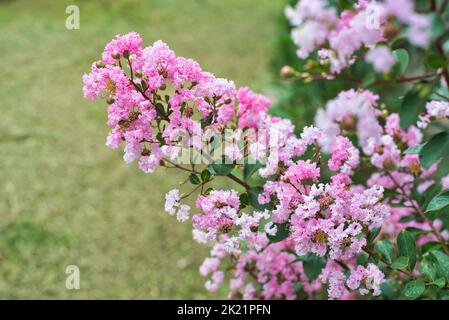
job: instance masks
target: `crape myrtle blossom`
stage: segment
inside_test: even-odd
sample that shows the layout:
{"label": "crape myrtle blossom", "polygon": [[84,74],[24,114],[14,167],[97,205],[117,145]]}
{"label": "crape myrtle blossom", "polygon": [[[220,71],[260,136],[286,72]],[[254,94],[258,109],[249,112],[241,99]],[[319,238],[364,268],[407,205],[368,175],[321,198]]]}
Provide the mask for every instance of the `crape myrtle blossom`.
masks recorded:
{"label": "crape myrtle blossom", "polygon": [[[317,112],[314,124],[297,131],[292,121],[269,115],[270,99],[245,87],[237,88],[234,83],[204,71],[196,61],[178,56],[164,43],[159,41],[144,49],[139,34],[131,33],[113,39],[106,47],[101,59],[92,65],[91,72],[83,77],[85,98],[104,98],[108,104],[107,125],[111,128],[105,144],[114,150],[123,146],[125,163],[137,162],[142,172],[151,173],[160,167],[175,169],[186,174],[184,181],[165,195],[165,211],[180,221],[191,221],[194,241],[212,246],[209,254],[198,271],[206,278],[205,289],[216,292],[225,282],[229,283],[229,299],[310,299],[314,298],[349,299],[370,295],[382,295],[381,286],[386,281],[406,282],[408,276],[420,277],[420,266],[399,272],[376,249],[377,241],[390,241],[394,249],[400,245],[394,238],[408,228],[419,229],[412,240],[419,246],[436,242],[443,247],[449,238],[443,219],[429,220],[415,194],[424,194],[439,184],[438,161],[429,166],[423,166],[419,155],[405,151],[424,143],[421,129],[432,120],[447,117],[448,103],[436,101],[429,102],[421,121],[424,125],[401,127],[400,115],[388,112],[379,96],[366,89],[352,89],[341,92]],[[321,56],[333,57],[343,69],[353,58],[355,52],[362,49],[368,52],[366,58],[378,72],[387,72],[394,62],[384,42],[387,23],[400,22],[417,31],[409,40],[416,45],[425,43],[424,22],[408,1],[397,1],[405,6],[402,13],[393,1],[378,2],[380,13],[380,29],[368,29],[363,22],[371,10],[367,1],[360,1],[351,9],[339,13],[324,0],[302,0],[293,8],[287,9],[287,15],[297,29],[298,55],[306,57],[319,49]],[[220,146],[223,141],[224,163],[211,158],[206,148]],[[186,150],[197,152],[188,154],[189,163],[181,162]],[[444,188],[449,188],[449,177],[440,180]],[[234,185],[216,183],[220,179],[226,179]],[[195,198],[192,208],[187,203],[189,197]],[[197,154],[201,161],[193,161]]]}
{"label": "crape myrtle blossom", "polygon": [[335,141],[332,148],[332,156],[329,162],[329,168],[333,171],[339,170],[343,173],[350,174],[352,170],[358,167],[360,159],[359,156],[359,150],[354,147],[349,139],[345,137],[339,136]]}
{"label": "crape myrtle blossom", "polygon": [[384,274],[382,272],[375,264],[369,263],[367,267],[362,266],[358,266],[354,271],[353,269],[350,276],[347,280],[347,285],[350,289],[355,290],[359,288],[360,294],[365,295],[371,292],[375,295],[380,295],[381,291],[380,286],[385,280]]}
{"label": "crape myrtle blossom", "polygon": [[185,221],[189,218],[189,214],[190,208],[188,205],[184,204],[180,204],[180,198],[181,200],[180,194],[178,189],[174,189],[172,190],[166,194],[165,199],[166,199],[165,206],[165,211],[171,215],[176,215],[177,220],[181,222]]}
{"label": "crape myrtle blossom", "polygon": [[442,178],[442,185],[444,189],[449,189],[449,175],[448,175]]}
{"label": "crape myrtle blossom", "polygon": [[359,146],[365,148],[368,144],[369,140],[379,141],[382,134],[382,130],[377,117],[381,115],[381,111],[377,107],[378,96],[367,90],[356,91],[352,89],[350,90],[341,92],[336,98],[328,102],[325,109],[318,109],[315,119],[315,123],[318,128],[322,129],[324,133],[320,141],[324,151],[330,152],[335,140],[338,135],[357,134]]}
{"label": "crape myrtle blossom", "polygon": [[426,104],[426,111],[424,114],[420,115],[420,118],[417,124],[418,127],[422,129],[426,128],[432,120],[446,119],[449,118],[449,102],[443,101],[431,101]]}
{"label": "crape myrtle blossom", "polygon": [[427,16],[415,12],[413,0],[398,0],[375,1],[360,0],[351,8],[344,10],[338,15],[336,9],[326,0],[299,0],[295,7],[287,7],[285,11],[286,16],[293,28],[291,34],[293,41],[298,47],[297,53],[299,58],[304,59],[308,58],[316,50],[321,63],[329,67],[329,74],[339,74],[342,70],[355,62],[358,55],[368,52],[365,57],[367,62],[371,63],[377,72],[388,72],[396,62],[389,48],[381,44],[393,38],[399,25],[404,25],[408,27],[407,37],[411,44],[420,47],[426,47],[430,38],[429,28],[430,22]]}
{"label": "crape myrtle blossom", "polygon": [[385,46],[377,46],[369,51],[366,55],[366,61],[373,65],[374,69],[378,72],[387,72],[391,70],[392,66],[396,63],[396,59],[394,58],[393,54],[389,48]]}
{"label": "crape myrtle blossom", "polygon": [[[93,99],[101,96],[105,97],[109,105],[108,112],[108,124],[111,128],[107,141],[107,147],[118,148],[122,141],[126,142],[124,159],[128,163],[138,159],[140,168],[145,172],[153,172],[160,164],[164,157],[174,159],[178,150],[173,147],[180,132],[186,132],[191,135],[201,136],[205,125],[192,118],[195,109],[201,113],[207,123],[207,127],[212,128],[226,124],[235,117],[234,103],[236,91],[234,83],[223,79],[215,78],[212,74],[202,71],[198,63],[190,59],[179,57],[162,42],[158,41],[149,47],[142,49],[140,36],[133,33],[122,36],[118,36],[107,45],[102,60],[93,64],[91,73],[84,76],[84,97]],[[266,102],[255,102],[253,109],[266,108]],[[200,143],[196,143],[192,138],[190,144],[199,150],[204,146]],[[173,93],[162,96],[168,86],[173,88]],[[127,63],[127,71],[122,69],[124,63]]]}

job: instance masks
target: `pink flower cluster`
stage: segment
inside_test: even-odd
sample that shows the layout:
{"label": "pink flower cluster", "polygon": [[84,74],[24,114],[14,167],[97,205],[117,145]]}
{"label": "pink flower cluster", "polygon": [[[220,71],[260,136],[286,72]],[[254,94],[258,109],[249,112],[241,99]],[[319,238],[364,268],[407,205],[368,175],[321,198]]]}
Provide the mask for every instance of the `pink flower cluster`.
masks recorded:
{"label": "pink flower cluster", "polygon": [[338,74],[345,68],[355,62],[359,52],[368,52],[365,58],[367,62],[371,63],[377,72],[388,72],[396,61],[390,49],[382,43],[391,39],[396,35],[399,23],[408,26],[408,38],[411,43],[420,47],[425,47],[429,41],[430,35],[429,28],[431,23],[426,16],[416,13],[414,7],[413,0],[395,0],[375,1],[359,0],[352,10],[345,10],[338,15],[336,9],[325,0],[299,0],[295,7],[286,7],[285,14],[294,28],[292,32],[292,39],[298,47],[297,55],[302,59],[306,59],[312,52],[318,50],[318,55],[322,64],[329,65],[329,74]]}
{"label": "pink flower cluster", "polygon": [[332,259],[348,260],[358,255],[366,244],[365,234],[371,229],[382,226],[383,222],[389,217],[389,208],[382,203],[383,187],[374,187],[358,192],[347,189],[350,179],[346,176],[336,175],[330,184],[311,185],[309,193],[301,199],[295,201],[300,203],[291,218],[291,224],[292,236],[296,244],[296,251],[298,255],[304,255],[311,252],[319,256],[329,255]]}
{"label": "pink flower cluster", "polygon": [[356,290],[358,289],[361,295],[365,295],[371,292],[375,297],[381,294],[380,285],[385,282],[385,277],[381,270],[377,266],[370,262],[366,267],[360,265],[356,267],[351,267],[349,276],[346,276],[344,270],[337,264],[332,262],[327,264],[320,276],[320,280],[324,283],[328,283],[328,294],[330,299],[351,299],[355,298],[351,294],[348,289],[352,290]]}
{"label": "pink flower cluster", "polygon": [[377,107],[378,96],[367,90],[363,90],[357,91],[352,89],[350,90],[341,92],[336,98],[328,102],[325,109],[319,109],[316,114],[315,121],[316,126],[323,130],[324,134],[320,142],[324,151],[330,152],[337,136],[341,134],[345,135],[354,134],[358,136],[358,143],[360,147],[364,148],[368,145],[368,141],[372,139],[376,141],[380,140],[382,133],[382,129],[377,118],[381,115],[381,111]]}
{"label": "pink flower cluster", "polygon": [[[243,298],[248,300],[261,299],[297,299],[300,293],[311,294],[318,291],[322,286],[318,280],[310,281],[304,272],[302,262],[297,259],[296,255],[292,253],[293,243],[292,239],[286,239],[276,243],[268,244],[268,240],[262,247],[255,247],[250,243],[245,254],[239,254],[239,252],[227,252],[223,240],[217,243],[211,251],[211,257],[206,258],[200,269],[200,273],[205,276],[211,275],[211,279],[206,282],[206,287],[209,287],[209,283],[214,283],[214,274],[220,271],[219,266],[224,262],[225,258],[229,258],[235,262],[235,269],[232,277],[229,282],[230,289],[229,296],[230,299]],[[300,288],[296,287],[300,284]]]}
{"label": "pink flower cluster", "polygon": [[360,160],[359,154],[359,150],[354,147],[348,138],[340,136],[335,140],[332,150],[332,155],[330,160],[328,164],[330,169],[334,171],[340,170],[342,173],[351,174],[354,169],[358,167]]}
{"label": "pink flower cluster", "polygon": [[[419,182],[417,190],[422,193],[435,183],[434,175],[438,167],[438,163],[427,169],[421,167],[418,154],[404,154],[405,150],[421,143],[423,136],[422,132],[415,126],[410,126],[406,131],[401,128],[399,115],[395,113],[386,114],[378,108],[376,102],[378,97],[366,90],[360,91],[351,90],[340,93],[337,98],[328,102],[325,109],[317,111],[316,125],[324,131],[320,141],[324,151],[331,152],[328,168],[333,169],[339,159],[344,156],[349,157],[351,148],[347,137],[357,136],[359,145],[363,152],[362,156],[368,157],[370,164],[378,170],[369,177],[367,184],[372,187],[382,186],[384,189],[399,190],[404,194],[388,200],[396,205],[389,207],[391,214],[384,227],[384,232],[395,235],[404,228],[413,227],[428,231],[430,227],[427,223],[416,222],[400,223],[414,212],[409,207],[415,205],[405,198],[411,197],[413,182]],[[434,117],[443,116],[447,103],[434,101],[427,104],[427,113]],[[436,240],[434,235],[421,236],[419,242],[423,243]],[[356,164],[358,163],[360,155],[356,154],[352,156]],[[436,220],[435,229],[440,230],[442,225]],[[353,166],[349,166],[346,172],[350,174]],[[443,236],[447,238],[446,232],[442,232]],[[403,202],[403,207],[397,204]],[[338,135],[348,136],[344,138]]]}
{"label": "pink flower cluster", "polygon": [[418,127],[422,129],[426,128],[432,120],[435,120],[449,118],[449,102],[443,101],[432,101],[427,103],[426,108],[426,112],[422,115],[421,115],[419,120],[417,124]]}
{"label": "pink flower cluster", "polygon": [[[122,141],[126,142],[124,160],[129,163],[139,158],[139,167],[145,172],[153,172],[164,158],[173,160],[177,158],[180,151],[178,144],[180,135],[186,132],[191,136],[201,136],[209,130],[219,129],[237,118],[239,128],[254,128],[261,118],[273,120],[265,114],[271,102],[266,97],[254,93],[245,87],[237,91],[233,82],[218,78],[207,72],[202,71],[198,63],[192,60],[177,56],[165,43],[158,41],[151,46],[142,49],[142,41],[139,35],[134,32],[117,37],[107,45],[100,61],[93,64],[91,72],[83,77],[85,97],[93,99],[101,96],[109,103],[107,123],[111,128],[106,145],[111,148],[118,148]],[[187,144],[199,150],[203,149],[203,143],[192,137]],[[202,122],[193,116],[197,113],[201,114]],[[238,99],[240,103],[236,111],[235,103]]]}
{"label": "pink flower cluster", "polygon": [[[236,88],[232,82],[203,71],[197,62],[178,56],[161,41],[142,49],[142,40],[137,33],[118,36],[107,45],[100,60],[93,64],[91,72],[83,77],[85,98],[103,97],[108,103],[108,125],[111,129],[106,145],[117,149],[124,141],[124,158],[127,163],[138,160],[140,169],[151,173],[159,166],[180,169],[189,174],[188,180],[195,188],[184,195],[179,189],[170,190],[165,197],[165,211],[180,221],[188,221],[191,207],[183,202],[187,197],[198,194],[192,219],[194,239],[201,243],[214,243],[211,253],[200,267],[200,274],[208,278],[204,286],[210,291],[217,291],[225,280],[229,269],[233,270],[229,283],[229,297],[251,299],[292,299],[313,297],[326,289],[329,299],[347,299],[368,294],[379,295],[386,278],[382,269],[370,262],[358,263],[357,258],[368,251],[371,235],[391,238],[404,228],[413,227],[425,231],[417,236],[417,244],[449,239],[449,232],[443,229],[442,221],[410,220],[416,214],[418,203],[412,196],[415,192],[423,193],[435,184],[438,162],[427,169],[423,167],[417,154],[408,154],[404,151],[421,143],[423,136],[418,127],[423,128],[432,120],[449,117],[449,103],[434,101],[428,103],[417,127],[401,128],[399,115],[388,111],[378,104],[379,97],[368,90],[348,90],[342,92],[317,113],[314,126],[305,127],[298,137],[291,121],[269,115],[270,100],[246,87]],[[366,59],[379,71],[387,71],[394,62],[387,48],[380,44],[389,25],[398,21],[408,25],[414,34],[409,34],[410,41],[417,45],[425,45],[427,35],[420,29],[427,25],[408,0],[373,3],[359,1],[352,11],[343,11],[340,15],[323,0],[300,0],[296,7],[287,9],[287,15],[295,26],[294,37],[300,48],[298,54],[304,58],[322,46],[320,56],[335,59],[331,64],[332,72],[337,73],[351,62],[356,51],[363,49],[369,50]],[[205,166],[200,169],[192,162],[187,168],[176,162],[184,148],[202,152],[206,144],[194,137],[207,135],[212,130],[225,134],[223,139],[233,142],[224,149],[225,156],[234,161],[224,172]],[[248,167],[238,160],[257,160],[257,175],[264,180],[257,189],[246,175]],[[224,176],[239,184],[239,188],[224,190],[206,187],[219,176]],[[380,10],[380,26],[371,30],[365,23],[374,6]],[[324,267],[313,278],[307,270],[308,259],[319,259]],[[360,183],[354,174],[368,166],[366,182]],[[442,178],[443,188],[449,188],[449,176]],[[232,175],[234,169],[243,169],[243,175]],[[385,196],[385,190],[396,191],[393,196]],[[186,134],[187,140],[180,144],[180,135]],[[234,130],[230,136],[223,133],[230,129]]]}

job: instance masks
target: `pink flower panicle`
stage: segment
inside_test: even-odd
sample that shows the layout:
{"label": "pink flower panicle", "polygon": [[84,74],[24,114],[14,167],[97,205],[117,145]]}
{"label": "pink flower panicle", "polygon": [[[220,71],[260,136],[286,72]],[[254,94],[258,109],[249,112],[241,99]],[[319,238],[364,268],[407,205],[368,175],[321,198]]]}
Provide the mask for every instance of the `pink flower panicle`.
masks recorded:
{"label": "pink flower panicle", "polygon": [[377,72],[389,72],[396,61],[388,47],[380,45],[394,36],[393,32],[399,23],[408,27],[407,37],[410,43],[419,47],[426,47],[430,39],[429,25],[430,21],[427,16],[416,13],[412,0],[390,0],[369,2],[364,0],[359,1],[352,9],[345,10],[338,16],[336,10],[325,0],[299,0],[295,7],[288,6],[285,11],[286,16],[293,28],[291,35],[294,42],[298,47],[297,56],[302,59],[307,59],[312,52],[317,51],[321,63],[329,68],[329,75],[338,74],[344,69],[355,62],[355,53],[369,49],[364,59],[372,65]]}
{"label": "pink flower panicle", "polygon": [[[371,263],[357,263],[357,259],[372,243],[367,239],[375,233],[384,238],[396,236],[403,228],[412,227],[424,230],[424,234],[417,236],[417,245],[449,238],[442,221],[410,221],[406,219],[415,214],[413,210],[419,204],[412,196],[414,192],[424,192],[435,184],[439,162],[427,168],[421,165],[419,154],[408,154],[404,151],[421,143],[424,134],[418,129],[426,127],[431,120],[449,117],[449,103],[439,101],[429,101],[418,125],[403,129],[398,114],[390,113],[378,102],[380,97],[368,90],[348,90],[342,92],[317,113],[314,126],[305,127],[297,137],[292,121],[268,115],[270,100],[246,87],[236,88],[234,83],[203,71],[196,61],[178,56],[162,41],[142,49],[142,39],[137,33],[115,37],[106,47],[100,60],[92,65],[91,72],[83,77],[84,96],[89,99],[104,98],[109,105],[107,125],[111,128],[105,144],[114,150],[124,144],[124,162],[137,161],[140,169],[147,174],[153,172],[160,166],[182,169],[190,174],[188,181],[196,187],[185,195],[178,189],[170,190],[165,197],[165,211],[180,221],[189,220],[191,207],[183,202],[187,197],[199,194],[192,214],[193,238],[200,243],[213,243],[210,254],[198,271],[207,278],[205,288],[215,292],[225,282],[228,268],[232,268],[229,298],[262,299],[291,299],[313,297],[326,289],[329,299],[347,299],[366,294],[379,295],[386,278],[384,270]],[[388,72],[395,62],[390,50],[381,43],[385,40],[385,30],[390,23],[401,23],[409,26],[409,42],[422,47],[427,43],[426,19],[415,11],[410,0],[376,2],[380,13],[380,28],[371,29],[365,24],[372,2],[360,1],[353,8],[340,14],[324,0],[302,0],[293,8],[287,8],[286,13],[294,28],[293,35],[299,48],[298,55],[304,59],[318,49],[318,56],[330,63],[330,73],[337,73],[353,62],[354,53],[362,49],[369,52],[365,58],[378,72]],[[216,131],[222,133],[231,128],[232,135],[224,135],[224,139],[233,143],[224,147],[224,154],[233,161],[232,173],[223,174],[207,167],[199,169],[196,165],[185,167],[177,163],[184,150],[204,151],[206,143],[196,138]],[[258,160],[257,174],[264,179],[259,188],[254,188],[255,179],[233,173],[245,166],[237,161],[249,159]],[[240,185],[238,189],[212,189],[206,187],[221,175],[226,176]],[[325,264],[317,278],[311,277],[305,266],[312,257]],[[366,182],[356,184],[355,172],[369,166]],[[449,188],[449,176],[441,180],[444,188]],[[397,194],[386,197],[386,190],[395,190]]]}

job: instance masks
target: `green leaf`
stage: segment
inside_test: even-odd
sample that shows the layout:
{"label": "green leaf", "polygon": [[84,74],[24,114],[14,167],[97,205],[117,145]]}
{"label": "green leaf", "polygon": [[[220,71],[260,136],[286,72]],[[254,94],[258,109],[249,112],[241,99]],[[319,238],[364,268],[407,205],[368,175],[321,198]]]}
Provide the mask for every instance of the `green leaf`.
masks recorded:
{"label": "green leaf", "polygon": [[430,19],[431,23],[431,27],[430,29],[432,34],[431,39],[434,40],[438,38],[446,32],[445,21],[448,18],[443,18],[443,15],[441,15],[436,12],[431,12],[428,16]]}
{"label": "green leaf", "polygon": [[379,228],[373,228],[370,232],[367,238],[368,243],[372,243],[376,238],[379,234],[381,230],[380,226]]}
{"label": "green leaf", "polygon": [[439,278],[435,280],[432,284],[436,285],[437,287],[441,289],[442,288],[444,287],[446,282],[444,278]]}
{"label": "green leaf", "polygon": [[404,151],[404,154],[419,154],[422,149],[423,148],[425,144],[420,144],[409,148]]}
{"label": "green leaf", "polygon": [[376,77],[375,73],[371,70],[368,72],[367,72],[363,79],[362,83],[362,87],[367,87],[374,83],[376,79]]}
{"label": "green leaf", "polygon": [[399,251],[399,255],[402,257],[406,257],[410,260],[408,262],[408,266],[409,272],[413,270],[416,263],[416,248],[415,237],[409,232],[405,230],[402,230],[399,234],[397,238],[397,244]]}
{"label": "green leaf", "polygon": [[420,206],[423,208],[427,208],[427,207],[431,200],[441,192],[442,188],[442,183],[439,181],[437,181],[429,188],[422,194],[422,198],[420,202]]}
{"label": "green leaf", "polygon": [[244,179],[247,180],[259,169],[262,167],[263,167],[263,165],[259,163],[254,163],[256,164],[245,164],[244,169]]}
{"label": "green leaf", "polygon": [[402,256],[397,259],[391,264],[391,268],[393,269],[400,270],[407,268],[409,264],[409,259],[408,257],[404,257]]}
{"label": "green leaf", "polygon": [[416,123],[420,114],[422,113],[426,105],[427,99],[430,94],[430,89],[426,86],[421,85],[417,85],[411,89],[404,97],[401,104],[400,117],[400,124],[403,129],[407,129],[411,125]]}
{"label": "green leaf", "polygon": [[432,69],[445,68],[448,64],[448,60],[443,57],[442,55],[435,53],[428,55],[425,61],[426,64]]}
{"label": "green leaf", "polygon": [[165,140],[160,132],[159,131],[156,135],[156,138],[162,146],[163,145],[165,144]]}
{"label": "green leaf", "polygon": [[155,108],[156,106],[156,109],[157,115],[163,118],[165,117],[165,111],[164,106],[160,103],[156,103]]}
{"label": "green leaf", "polygon": [[408,227],[405,229],[415,237],[415,238],[420,235],[428,234],[430,232],[428,231],[413,227]]}
{"label": "green leaf", "polygon": [[437,270],[434,264],[428,259],[424,259],[420,262],[419,266],[419,270],[422,275],[427,279],[432,282],[433,282],[436,280]]}
{"label": "green leaf", "polygon": [[428,242],[421,246],[421,251],[423,254],[429,251],[433,250],[437,250],[441,248],[442,246],[443,245],[439,242],[433,241],[429,242]]}
{"label": "green leaf", "polygon": [[268,209],[269,206],[267,205],[263,205],[259,204],[258,198],[259,194],[263,191],[263,188],[261,187],[253,187],[255,188],[251,188],[248,192],[249,198],[249,202],[253,208],[254,208],[258,210],[263,210]]}
{"label": "green leaf", "polygon": [[277,231],[275,235],[273,236],[268,236],[268,237],[272,243],[275,243],[283,240],[287,238],[290,234],[290,226],[288,223],[284,223],[280,224],[275,223],[276,228],[277,226]]}
{"label": "green leaf", "polygon": [[302,283],[298,282],[296,282],[293,286],[293,290],[295,293],[299,293],[301,291],[302,287]]}
{"label": "green leaf", "polygon": [[[395,256],[394,246],[392,242],[388,240],[381,240],[376,243],[374,247],[376,251],[380,253],[385,260],[390,264],[393,263]],[[408,263],[408,259],[407,262],[406,267]]]}
{"label": "green leaf", "polygon": [[368,261],[370,257],[366,252],[362,252],[357,256],[356,261],[358,265],[365,265]]}
{"label": "green leaf", "polygon": [[298,258],[303,262],[303,268],[306,275],[310,281],[312,281],[316,279],[319,275],[324,267],[326,263],[326,259],[324,257],[320,257],[312,253],[311,253],[304,256]]}
{"label": "green leaf", "polygon": [[148,88],[147,84],[145,80],[142,80],[141,83],[142,91],[145,92],[146,92],[146,91]]}
{"label": "green leaf", "polygon": [[201,178],[203,182],[208,182],[210,180],[211,174],[209,170],[208,169],[204,169],[201,173]]}
{"label": "green leaf", "polygon": [[236,166],[233,164],[225,164],[227,163],[221,164],[215,163],[208,166],[209,170],[213,173],[219,176],[226,176],[230,174],[234,168]]}
{"label": "green leaf", "polygon": [[209,187],[211,188],[205,189],[207,190],[203,193],[206,195],[209,195],[212,190],[213,192],[213,188]]}
{"label": "green leaf", "polygon": [[409,56],[408,51],[402,48],[393,51],[393,54],[397,61],[398,65],[398,70],[396,75],[401,75],[405,73],[409,64]]}
{"label": "green leaf", "polygon": [[441,192],[430,201],[426,209],[426,212],[429,212],[441,210],[449,206],[449,190],[444,190],[446,191]]}
{"label": "green leaf", "polygon": [[423,147],[420,152],[420,161],[423,167],[427,169],[434,163],[449,154],[449,131],[441,132],[431,138]]}
{"label": "green leaf", "polygon": [[390,189],[385,189],[384,192],[384,197],[387,198],[394,198],[401,195],[401,193],[396,190]]}
{"label": "green leaf", "polygon": [[406,297],[413,299],[420,297],[425,290],[425,285],[423,281],[419,280],[414,280],[409,282],[408,282],[405,287],[404,294]]}
{"label": "green leaf", "polygon": [[199,185],[201,183],[200,179],[197,174],[193,173],[192,172],[189,176],[189,180],[192,184],[197,185]]}
{"label": "green leaf", "polygon": [[429,253],[435,264],[436,262],[437,270],[438,274],[446,278],[446,279],[449,283],[449,256],[440,251],[433,250],[429,252]]}
{"label": "green leaf", "polygon": [[239,199],[242,207],[243,206],[248,206],[249,204],[249,197],[247,193],[243,193],[241,195],[240,193]]}

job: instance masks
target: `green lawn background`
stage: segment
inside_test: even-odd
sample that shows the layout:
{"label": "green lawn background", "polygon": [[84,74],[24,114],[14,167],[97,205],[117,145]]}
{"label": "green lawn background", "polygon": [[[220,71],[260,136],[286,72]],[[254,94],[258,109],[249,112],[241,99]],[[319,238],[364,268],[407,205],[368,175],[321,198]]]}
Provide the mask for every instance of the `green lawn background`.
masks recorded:
{"label": "green lawn background", "polygon": [[[178,54],[197,59],[205,69],[219,76],[235,80],[237,85],[250,85],[261,91],[269,77],[267,66],[272,54],[277,18],[281,13],[286,1],[272,0],[122,0],[69,1],[63,0],[0,1],[0,189],[0,298],[75,298],[192,299],[225,297],[224,290],[215,294],[207,294],[197,270],[208,249],[192,242],[190,223],[180,224],[163,212],[163,194],[179,182],[180,177],[160,170],[154,175],[145,175],[137,169],[136,164],[125,165],[120,151],[111,151],[104,146],[106,134],[106,107],[103,103],[82,100],[81,77],[100,56],[105,44],[116,34],[136,31],[142,34],[146,46],[158,39],[165,40]],[[65,27],[65,7],[72,4],[78,5],[81,11],[81,30],[68,31]],[[65,266],[75,264],[81,268],[81,290],[65,289]]]}

